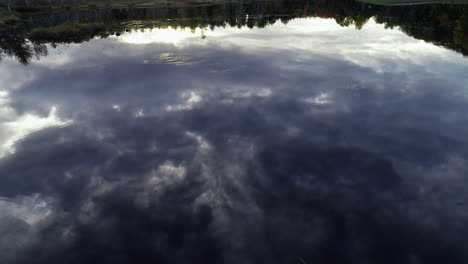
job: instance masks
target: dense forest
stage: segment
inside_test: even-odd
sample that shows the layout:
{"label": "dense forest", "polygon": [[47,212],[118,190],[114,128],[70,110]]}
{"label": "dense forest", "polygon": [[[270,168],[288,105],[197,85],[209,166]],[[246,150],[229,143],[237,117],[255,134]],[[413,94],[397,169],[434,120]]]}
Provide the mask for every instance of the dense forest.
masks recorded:
{"label": "dense forest", "polygon": [[[44,5],[48,0],[30,0],[0,7],[0,54],[17,57],[21,62],[26,63],[34,56],[42,56],[47,54],[47,44],[72,43],[87,41],[96,37],[106,38],[111,35],[119,35],[125,32],[150,28],[197,28],[214,29],[218,27],[232,26],[237,27],[261,28],[280,20],[284,23],[296,18],[305,17],[333,18],[340,26],[353,26],[358,29],[362,28],[368,20],[374,18],[376,22],[391,28],[396,27],[410,36],[468,55],[468,5],[439,5],[441,4],[401,6],[382,6],[347,0],[306,0],[236,1],[232,2],[220,1],[203,2],[183,1],[138,2],[138,0],[130,0],[121,2],[109,1],[92,2],[88,1],[73,2],[56,0],[50,0],[51,5]],[[5,2],[14,0],[0,0]]]}

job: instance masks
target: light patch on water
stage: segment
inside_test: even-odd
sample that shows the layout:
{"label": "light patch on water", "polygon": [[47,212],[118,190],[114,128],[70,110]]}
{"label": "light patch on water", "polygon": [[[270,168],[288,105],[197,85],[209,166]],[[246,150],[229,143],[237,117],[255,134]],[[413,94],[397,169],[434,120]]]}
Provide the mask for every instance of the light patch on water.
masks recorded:
{"label": "light patch on water", "polygon": [[186,132],[185,134],[189,137],[195,139],[199,145],[201,151],[203,152],[207,151],[211,149],[211,146],[205,138],[200,135],[197,134],[192,132]]}
{"label": "light patch on water", "polygon": [[7,104],[9,103],[8,92],[4,91],[0,91],[0,121],[8,120],[10,118],[15,115],[15,110],[9,105]]}
{"label": "light patch on water", "polygon": [[192,56],[176,54],[168,52],[163,52],[165,53],[161,53],[158,57],[151,59],[147,59],[142,62],[145,64],[168,64],[177,66],[181,66],[192,65],[196,63],[197,62]]}
{"label": "light patch on water", "polygon": [[306,102],[319,105],[323,105],[328,104],[331,102],[330,97],[330,95],[326,93],[320,93],[318,96],[305,99]]}
{"label": "light patch on water", "polygon": [[50,206],[49,201],[45,199],[38,194],[33,194],[35,195],[17,197],[13,199],[6,198],[4,197],[0,197],[0,218],[9,216],[13,217],[18,218],[26,222],[30,225],[34,225],[40,221],[45,219],[52,214],[52,210]]}
{"label": "light patch on water", "polygon": [[174,105],[170,105],[166,107],[167,112],[168,111],[176,111],[189,110],[193,109],[194,106],[202,101],[202,97],[198,94],[192,91],[190,92],[186,92],[182,94],[182,98],[185,98],[186,101],[182,104]]}
{"label": "light patch on water", "polygon": [[143,109],[139,109],[137,113],[135,115],[136,118],[139,118],[144,117],[145,113],[144,113]]}
{"label": "light patch on water", "polygon": [[73,122],[70,120],[64,121],[60,119],[57,115],[57,111],[56,107],[51,107],[48,116],[43,117],[29,113],[20,116],[16,116],[8,121],[0,124],[0,146],[0,159],[8,155],[15,153],[15,148],[14,146],[17,141],[21,140],[30,134],[49,127],[60,126],[67,126]]}
{"label": "light patch on water", "polygon": [[260,89],[248,91],[245,92],[240,94],[240,97],[250,97],[254,96],[263,97],[268,97],[272,95],[273,91],[269,88],[262,88]]}
{"label": "light patch on water", "polygon": [[183,166],[175,166],[172,161],[167,161],[160,165],[158,169],[151,171],[148,181],[148,185],[155,187],[154,188],[158,189],[180,182],[185,178],[186,174],[186,168]]}
{"label": "light patch on water", "polygon": [[181,41],[192,38],[199,38],[201,31],[202,30],[198,29],[194,32],[187,28],[185,29],[166,28],[162,29],[148,29],[141,31],[133,32],[116,37],[120,42],[135,44],[163,43],[179,44]]}
{"label": "light patch on water", "polygon": [[122,111],[121,110],[121,106],[116,104],[115,104],[111,107],[118,112]]}

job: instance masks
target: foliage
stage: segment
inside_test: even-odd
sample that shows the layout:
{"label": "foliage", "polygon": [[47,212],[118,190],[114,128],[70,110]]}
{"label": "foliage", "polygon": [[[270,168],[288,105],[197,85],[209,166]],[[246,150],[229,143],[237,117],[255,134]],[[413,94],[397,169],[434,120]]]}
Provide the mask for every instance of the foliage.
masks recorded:
{"label": "foliage", "polygon": [[[311,1],[306,0],[280,0],[276,1],[224,2],[218,4],[202,3],[188,5],[183,2],[168,2],[164,4],[154,2],[154,8],[137,8],[131,3],[124,8],[115,6],[116,2],[104,1],[105,7],[96,6],[92,1],[93,8],[76,9],[72,8],[58,9],[18,9],[14,16],[24,18],[23,20],[15,19],[17,29],[6,34],[2,33],[0,48],[7,54],[14,54],[22,61],[27,61],[34,53],[34,45],[81,42],[97,37],[105,38],[111,35],[117,35],[130,31],[157,28],[202,28],[206,30],[228,26],[253,28],[257,27],[261,28],[280,20],[284,23],[299,17],[311,17],[334,18],[340,26],[353,26],[360,30],[373,17],[377,23],[383,24],[388,28],[398,28],[409,35],[456,51],[468,56],[468,6],[458,5],[375,6],[348,0]],[[4,10],[0,17],[7,17],[11,12]],[[26,38],[32,43],[27,44]]]}

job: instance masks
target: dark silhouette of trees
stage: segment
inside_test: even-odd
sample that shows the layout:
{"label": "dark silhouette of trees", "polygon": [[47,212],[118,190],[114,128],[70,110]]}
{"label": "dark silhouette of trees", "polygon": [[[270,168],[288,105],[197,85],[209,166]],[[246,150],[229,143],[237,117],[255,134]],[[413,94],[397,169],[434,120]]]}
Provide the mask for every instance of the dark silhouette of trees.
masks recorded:
{"label": "dark silhouette of trees", "polygon": [[27,41],[24,35],[14,29],[12,30],[8,30],[0,31],[0,54],[5,54],[9,56],[13,56],[17,58],[17,60],[24,64],[28,63],[28,62],[33,55],[33,49],[31,45]]}
{"label": "dark silhouette of trees", "polygon": [[[312,1],[308,0],[277,0],[275,1],[221,2],[210,4],[187,4],[179,5],[175,2],[144,8],[138,8],[133,4],[126,7],[113,8],[112,6],[83,9],[64,8],[57,12],[47,11],[36,12],[32,9],[17,9],[23,18],[22,23],[18,23],[13,31],[8,27],[0,33],[2,37],[0,46],[4,54],[16,56],[20,61],[25,62],[34,55],[40,56],[47,54],[44,43],[79,43],[97,37],[105,38],[111,35],[119,35],[125,32],[137,30],[168,27],[213,30],[217,27],[265,27],[279,20],[286,24],[291,20],[302,17],[311,17],[334,18],[340,26],[353,26],[358,29],[364,27],[367,21],[372,18],[389,28],[397,27],[408,35],[454,50],[468,56],[468,6],[458,5],[383,6],[371,5],[349,0]],[[38,0],[29,0],[29,5],[44,3]]]}

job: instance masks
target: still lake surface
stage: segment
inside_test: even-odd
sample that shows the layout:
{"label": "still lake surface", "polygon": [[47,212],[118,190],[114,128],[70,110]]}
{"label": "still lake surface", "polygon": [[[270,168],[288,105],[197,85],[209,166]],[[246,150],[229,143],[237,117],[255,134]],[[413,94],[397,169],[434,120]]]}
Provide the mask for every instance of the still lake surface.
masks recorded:
{"label": "still lake surface", "polygon": [[401,264],[468,263],[468,5],[434,4],[398,6],[406,1],[390,1],[393,6],[348,1],[277,1],[158,2],[153,4],[66,6],[34,10],[17,8],[22,21],[0,23],[0,223],[0,263],[299,263]]}

